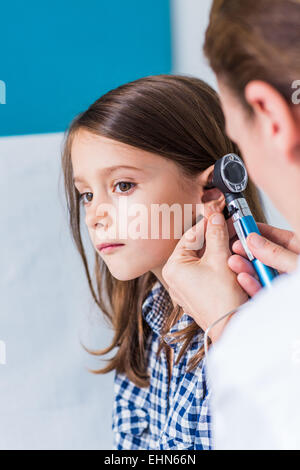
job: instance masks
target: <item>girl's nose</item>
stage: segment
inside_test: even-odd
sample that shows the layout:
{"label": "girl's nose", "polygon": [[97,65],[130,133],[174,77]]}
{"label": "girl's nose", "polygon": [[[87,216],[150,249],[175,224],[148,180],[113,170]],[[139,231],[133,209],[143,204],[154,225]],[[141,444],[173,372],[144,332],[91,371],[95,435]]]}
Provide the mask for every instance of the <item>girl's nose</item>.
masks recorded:
{"label": "girl's nose", "polygon": [[96,213],[96,209],[95,209],[90,211],[90,212],[86,214],[85,221],[88,228],[91,229],[101,228],[105,230],[108,228],[110,222],[110,218],[108,212],[104,211],[101,215],[97,215]]}
{"label": "girl's nose", "polygon": [[104,202],[103,198],[98,197],[98,198],[95,197],[92,202],[87,209],[86,212],[85,222],[89,230],[93,230],[98,229],[102,231],[106,231],[113,225],[116,220],[116,210],[114,206],[109,202]]}

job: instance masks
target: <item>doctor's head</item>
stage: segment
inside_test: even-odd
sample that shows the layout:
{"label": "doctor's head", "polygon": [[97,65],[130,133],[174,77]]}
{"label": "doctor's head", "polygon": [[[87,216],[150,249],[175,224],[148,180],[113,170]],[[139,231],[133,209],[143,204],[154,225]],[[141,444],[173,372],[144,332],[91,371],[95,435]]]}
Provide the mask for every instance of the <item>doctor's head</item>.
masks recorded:
{"label": "doctor's head", "polygon": [[280,211],[296,229],[300,231],[300,215],[299,211],[300,189],[300,56],[299,52],[300,36],[300,0],[214,0],[211,12],[210,23],[207,30],[204,50],[217,77],[222,105],[226,121],[226,130],[229,137],[240,146],[249,174],[257,185],[266,192]]}

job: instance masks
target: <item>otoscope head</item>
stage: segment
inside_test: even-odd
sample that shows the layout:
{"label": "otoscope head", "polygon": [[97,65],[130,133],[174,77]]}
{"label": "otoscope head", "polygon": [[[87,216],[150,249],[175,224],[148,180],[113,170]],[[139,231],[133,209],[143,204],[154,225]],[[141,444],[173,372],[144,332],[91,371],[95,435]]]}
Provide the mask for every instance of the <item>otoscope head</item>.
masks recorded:
{"label": "otoscope head", "polygon": [[229,193],[239,193],[245,190],[247,186],[248,180],[248,176],[246,168],[243,162],[239,156],[233,153],[231,153],[226,155],[220,159],[215,163],[213,172],[211,176],[211,181],[210,186],[215,187],[221,190],[224,194]]}

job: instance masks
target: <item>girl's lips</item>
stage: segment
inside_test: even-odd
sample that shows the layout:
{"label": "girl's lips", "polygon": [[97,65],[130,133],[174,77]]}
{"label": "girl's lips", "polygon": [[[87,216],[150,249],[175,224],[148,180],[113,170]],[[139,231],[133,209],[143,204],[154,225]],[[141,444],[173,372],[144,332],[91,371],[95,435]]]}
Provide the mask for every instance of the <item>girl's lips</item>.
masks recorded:
{"label": "girl's lips", "polygon": [[99,251],[103,252],[108,253],[120,247],[124,246],[124,244],[118,244],[108,243],[104,243],[106,244],[97,245],[96,247]]}

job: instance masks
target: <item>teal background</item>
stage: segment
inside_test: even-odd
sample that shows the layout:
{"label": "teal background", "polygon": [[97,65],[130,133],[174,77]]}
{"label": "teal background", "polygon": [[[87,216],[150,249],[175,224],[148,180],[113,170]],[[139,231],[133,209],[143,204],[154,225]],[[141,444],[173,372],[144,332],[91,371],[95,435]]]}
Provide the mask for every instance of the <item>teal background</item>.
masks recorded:
{"label": "teal background", "polygon": [[6,83],[6,104],[0,106],[0,136],[57,132],[64,131],[74,116],[85,109],[105,92],[121,84],[143,76],[172,72],[170,9],[170,0],[55,0],[43,2],[33,0],[26,2],[21,0],[2,3],[0,37],[1,50],[0,79]]}

